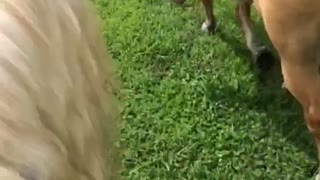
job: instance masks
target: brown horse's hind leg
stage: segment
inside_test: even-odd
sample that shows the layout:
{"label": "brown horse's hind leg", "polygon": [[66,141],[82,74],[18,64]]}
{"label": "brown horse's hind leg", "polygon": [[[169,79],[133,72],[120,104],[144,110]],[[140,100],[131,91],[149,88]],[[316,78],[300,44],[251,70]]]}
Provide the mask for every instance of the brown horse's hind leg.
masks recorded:
{"label": "brown horse's hind leg", "polygon": [[[320,98],[319,94],[320,90],[320,84],[319,65],[315,59],[310,58],[309,52],[301,53],[295,53],[300,50],[290,49],[287,57],[291,57],[291,60],[282,59],[281,62],[282,73],[288,90],[299,102],[303,106],[304,117],[309,131],[313,136],[315,140],[317,148],[319,162],[320,160]],[[298,49],[302,49],[306,47],[307,50],[315,48],[312,46],[298,46]],[[320,176],[318,173],[316,180],[320,180]],[[284,54],[283,51],[279,51],[280,55]],[[308,59],[304,58],[308,56]]]}
{"label": "brown horse's hind leg", "polygon": [[260,39],[256,37],[256,35],[254,31],[254,26],[253,22],[250,17],[250,10],[252,2],[252,0],[238,0],[237,5],[235,10],[236,12],[236,16],[240,24],[246,40],[246,44],[252,55],[253,63],[256,64],[259,70],[265,71],[270,69],[274,63],[274,58],[272,54],[271,50],[270,50],[260,42]]}
{"label": "brown horse's hind leg", "polygon": [[201,31],[210,32],[214,32],[216,27],[216,22],[214,14],[213,5],[213,0],[201,0],[202,3],[205,9],[206,15],[206,19],[202,25],[201,29],[203,30]]}
{"label": "brown horse's hind leg", "polygon": [[[317,97],[312,104],[311,104],[304,110],[305,118],[308,128],[311,133],[314,137],[318,154],[318,159],[320,162],[320,98]],[[320,177],[319,172],[314,180],[320,180]]]}
{"label": "brown horse's hind leg", "polygon": [[[320,162],[320,102],[318,102],[311,105],[307,108],[309,109],[305,109],[304,114],[305,114],[305,118],[309,131],[311,132],[315,139],[318,155],[318,159]],[[315,179],[317,180],[320,180],[320,176],[318,173]],[[320,101],[319,97],[318,99],[317,97],[318,101]]]}
{"label": "brown horse's hind leg", "polygon": [[[201,0],[201,2],[205,10],[206,14],[206,19],[203,23],[201,29],[202,31],[209,32],[214,32],[216,27],[216,22],[214,14],[213,5],[213,0]],[[175,3],[180,5],[184,3],[186,1],[184,0],[173,0]]]}

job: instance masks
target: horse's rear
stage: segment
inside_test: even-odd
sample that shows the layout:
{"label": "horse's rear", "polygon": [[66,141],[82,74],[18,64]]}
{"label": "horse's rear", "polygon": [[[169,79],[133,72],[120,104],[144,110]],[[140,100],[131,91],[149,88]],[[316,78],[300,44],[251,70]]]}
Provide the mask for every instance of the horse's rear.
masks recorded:
{"label": "horse's rear", "polygon": [[109,88],[112,81],[111,62],[106,53],[103,38],[100,33],[97,18],[84,0],[1,0],[0,5],[0,140],[0,179],[13,180],[96,180],[117,179],[118,175],[114,168],[114,150],[113,146],[116,129],[113,116],[115,112],[111,91],[105,91],[102,86],[106,81]]}
{"label": "horse's rear", "polygon": [[[319,157],[320,159],[320,73],[320,1],[306,0],[256,0],[255,4],[262,15],[266,30],[273,44],[281,58],[281,64],[283,77],[287,88],[302,105],[304,110],[305,117],[309,130],[314,136],[318,147]],[[320,179],[319,175],[317,178]]]}

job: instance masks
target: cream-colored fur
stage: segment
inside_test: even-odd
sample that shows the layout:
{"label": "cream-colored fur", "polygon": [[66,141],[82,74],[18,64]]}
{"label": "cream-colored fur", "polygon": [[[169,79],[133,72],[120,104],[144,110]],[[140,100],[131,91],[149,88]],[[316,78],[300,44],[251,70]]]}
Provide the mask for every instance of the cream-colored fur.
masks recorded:
{"label": "cream-colored fur", "polygon": [[113,144],[117,136],[117,125],[115,121],[118,117],[117,110],[112,92],[113,88],[113,70],[100,31],[95,13],[84,0],[0,0],[0,180],[113,180],[119,178],[117,171],[117,158]]}

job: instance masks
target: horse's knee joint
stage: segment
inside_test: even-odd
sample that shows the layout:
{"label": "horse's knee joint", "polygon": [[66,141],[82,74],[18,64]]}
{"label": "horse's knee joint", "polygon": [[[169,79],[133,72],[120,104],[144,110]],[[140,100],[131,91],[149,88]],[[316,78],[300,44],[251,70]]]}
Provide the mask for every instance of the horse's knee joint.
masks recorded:
{"label": "horse's knee joint", "polygon": [[308,128],[311,133],[317,136],[320,136],[320,111],[319,113],[315,106],[310,106],[305,113],[305,117],[307,122]]}

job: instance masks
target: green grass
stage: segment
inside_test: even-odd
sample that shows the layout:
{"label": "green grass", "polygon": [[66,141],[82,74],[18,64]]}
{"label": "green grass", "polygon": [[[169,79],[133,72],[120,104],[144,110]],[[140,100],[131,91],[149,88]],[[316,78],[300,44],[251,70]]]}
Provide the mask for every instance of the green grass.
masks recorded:
{"label": "green grass", "polygon": [[[118,65],[122,80],[121,103],[124,108],[122,113],[123,121],[121,141],[124,150],[122,160],[123,169],[122,173],[123,179],[136,180],[154,179],[165,180],[191,179],[244,180],[306,180],[312,177],[317,163],[312,138],[308,133],[297,102],[280,87],[281,76],[270,76],[270,82],[264,85],[258,84],[254,71],[248,64],[248,54],[245,50],[245,43],[237,24],[233,17],[234,5],[231,0],[221,0],[216,2],[216,13],[222,33],[212,36],[199,31],[205,14],[197,1],[187,1],[185,8],[173,5],[169,0],[96,0],[96,4],[103,20],[106,24],[104,31],[109,49]],[[260,20],[258,30],[263,33]]]}

